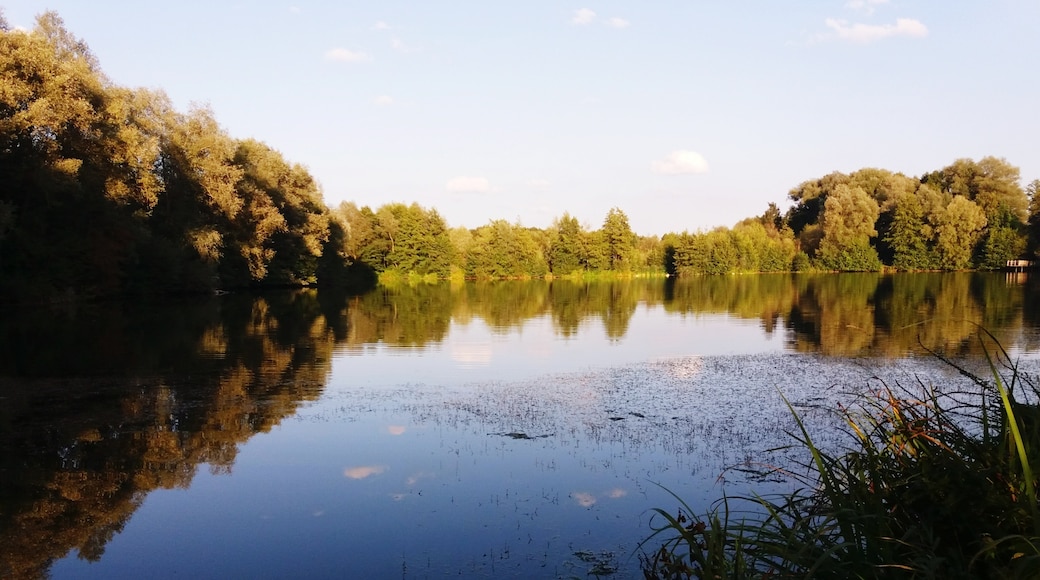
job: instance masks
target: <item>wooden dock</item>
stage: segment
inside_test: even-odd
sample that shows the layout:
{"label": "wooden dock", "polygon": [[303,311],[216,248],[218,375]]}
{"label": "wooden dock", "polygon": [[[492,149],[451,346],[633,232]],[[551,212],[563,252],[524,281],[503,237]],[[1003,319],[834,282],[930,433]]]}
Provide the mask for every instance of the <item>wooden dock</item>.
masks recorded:
{"label": "wooden dock", "polygon": [[1034,262],[1029,260],[1020,260],[1008,260],[1006,264],[1005,270],[1011,272],[1024,272],[1033,269],[1035,266]]}

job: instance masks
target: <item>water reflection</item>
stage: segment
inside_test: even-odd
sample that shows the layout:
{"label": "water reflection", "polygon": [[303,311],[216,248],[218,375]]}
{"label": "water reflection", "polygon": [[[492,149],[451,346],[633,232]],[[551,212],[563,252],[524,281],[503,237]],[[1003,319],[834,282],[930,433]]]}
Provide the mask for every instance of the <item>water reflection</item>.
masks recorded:
{"label": "water reflection", "polygon": [[[681,280],[641,280],[595,283],[560,281],[513,282],[385,288],[343,304],[337,314],[349,323],[344,347],[361,352],[364,345],[385,344],[401,347],[423,347],[444,342],[452,323],[463,324],[479,318],[497,333],[513,332],[538,317],[549,316],[558,337],[579,338],[583,326],[598,323],[610,339],[624,339],[637,309],[662,307],[667,313],[681,315],[723,314],[747,320],[757,320],[766,337],[783,331],[792,350],[838,356],[902,356],[927,349],[959,354],[979,354],[976,334],[981,327],[992,331],[1005,344],[1032,350],[1037,349],[1036,331],[1040,317],[1040,287],[1034,278],[1010,280],[1001,273],[923,273],[919,274],[763,275],[706,277]],[[464,364],[485,365],[490,355],[487,344],[455,344],[455,356]]]}
{"label": "water reflection", "polygon": [[[301,291],[260,296],[236,295],[171,305],[121,304],[68,306],[43,312],[24,309],[3,312],[0,336],[7,348],[0,350],[0,577],[44,577],[52,563],[74,549],[85,560],[96,561],[153,489],[188,488],[202,465],[212,473],[232,473],[242,443],[276,426],[322,395],[330,376],[334,355],[340,350],[364,357],[371,347],[389,347],[417,353],[446,344],[448,355],[461,365],[488,366],[493,361],[490,342],[451,342],[452,329],[480,319],[498,336],[521,332],[535,320],[544,320],[562,340],[578,341],[595,326],[611,341],[625,341],[640,309],[659,310],[674,318],[720,315],[756,322],[765,336],[780,335],[792,351],[844,357],[866,355],[900,357],[924,347],[958,355],[978,353],[978,327],[987,328],[1008,346],[1035,352],[1040,324],[1040,290],[1035,280],[967,273],[956,274],[788,276],[780,275],[715,277],[676,281],[642,280],[609,283],[521,282],[384,288],[360,297]],[[533,384],[522,390],[487,391],[480,399],[443,397],[423,412],[441,422],[490,421],[490,415],[506,417],[515,424],[491,424],[483,433],[517,439],[563,438],[553,429],[563,421],[580,421],[584,439],[635,448],[652,432],[634,429],[649,405],[631,400],[629,381],[619,374],[617,393],[604,391],[601,383]],[[383,457],[339,464],[335,476],[353,487],[396,474],[408,489],[436,477],[431,470],[405,468]],[[671,400],[689,397],[689,381],[706,372],[703,359],[691,358],[653,368],[655,380],[677,382]],[[588,510],[630,496],[628,487],[603,485],[563,490],[574,505]],[[679,456],[717,436],[701,424],[656,444]],[[414,433],[403,416],[379,427],[385,434],[402,440]],[[686,425],[662,408],[655,420],[670,425]],[[393,491],[390,500],[403,501],[411,492]],[[528,425],[519,438],[515,421]],[[749,366],[724,371],[736,376]]]}
{"label": "water reflection", "polygon": [[109,542],[153,489],[187,488],[203,463],[213,472],[231,472],[239,445],[294,413],[302,402],[316,399],[324,386],[334,341],[311,293],[291,293],[260,298],[244,297],[166,307],[87,305],[56,312],[7,311],[2,341],[11,347],[0,354],[0,521],[0,576],[22,578],[45,577],[50,563],[75,548],[84,560],[98,561]]}

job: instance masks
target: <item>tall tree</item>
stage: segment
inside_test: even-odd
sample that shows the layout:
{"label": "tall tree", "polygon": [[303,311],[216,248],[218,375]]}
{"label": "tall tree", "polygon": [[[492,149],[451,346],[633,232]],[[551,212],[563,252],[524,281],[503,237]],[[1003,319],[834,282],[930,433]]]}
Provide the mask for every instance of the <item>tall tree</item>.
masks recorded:
{"label": "tall tree", "polygon": [[414,203],[409,206],[401,204],[391,204],[388,208],[393,215],[396,228],[393,248],[388,257],[389,262],[404,273],[431,274],[444,277],[448,275],[452,259],[452,247],[445,221],[435,210],[428,210]]}
{"label": "tall tree", "polygon": [[823,236],[818,254],[819,261],[823,268],[845,271],[877,271],[881,266],[877,253],[869,242],[878,234],[874,227],[879,215],[879,205],[863,189],[842,184],[836,187],[834,191],[828,196],[821,222]]}
{"label": "tall tree", "polygon": [[1040,259],[1040,179],[1033,179],[1025,189],[1029,199],[1028,224],[1028,251],[1031,256]]}
{"label": "tall tree", "polygon": [[469,253],[468,274],[480,278],[515,278],[545,275],[549,270],[537,243],[528,230],[519,225],[514,225],[504,220],[496,220],[477,229]]}
{"label": "tall tree", "polygon": [[586,253],[584,247],[584,232],[577,219],[565,212],[561,217],[556,220],[551,228],[549,252],[549,263],[552,273],[557,276],[570,274],[585,268],[587,261]]}
{"label": "tall tree", "polygon": [[936,247],[940,268],[951,270],[965,269],[971,266],[973,250],[987,223],[985,212],[976,204],[965,196],[955,195],[938,217]]}
{"label": "tall tree", "polygon": [[602,239],[607,269],[622,272],[630,271],[632,266],[632,254],[635,243],[635,236],[630,227],[627,216],[624,212],[617,208],[612,208],[606,216],[602,230]]}
{"label": "tall tree", "polygon": [[[891,223],[885,235],[885,241],[893,253],[891,265],[901,270],[922,270],[934,267],[931,245],[932,235],[930,226],[926,221],[926,208],[919,195],[907,195],[898,200],[893,210]],[[922,188],[929,188],[938,196],[938,192],[928,186],[923,184]]]}
{"label": "tall tree", "polygon": [[849,183],[849,176],[839,172],[835,172],[818,179],[804,182],[789,192],[788,197],[794,204],[787,212],[785,220],[796,236],[801,234],[806,227],[818,223],[824,210],[824,205],[829,194],[839,185]]}
{"label": "tall tree", "polygon": [[943,191],[952,195],[963,196],[974,202],[982,209],[988,220],[995,221],[1002,207],[1006,208],[1023,223],[1027,219],[1028,200],[1019,183],[1020,177],[1019,169],[1001,158],[989,156],[976,162],[970,159],[960,159],[939,171],[926,175],[924,181],[935,184]]}

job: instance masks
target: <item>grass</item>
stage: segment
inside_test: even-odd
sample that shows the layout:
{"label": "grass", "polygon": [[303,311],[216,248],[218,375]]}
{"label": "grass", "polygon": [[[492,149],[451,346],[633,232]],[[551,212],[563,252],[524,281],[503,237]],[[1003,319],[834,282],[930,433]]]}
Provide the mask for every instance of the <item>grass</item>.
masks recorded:
{"label": "grass", "polygon": [[946,360],[974,381],[975,390],[950,392],[919,383],[911,387],[887,386],[861,397],[856,406],[837,408],[845,426],[846,444],[836,453],[821,450],[789,402],[796,426],[789,436],[804,458],[783,473],[794,483],[793,491],[777,495],[723,498],[700,516],[675,495],[681,506],[674,512],[655,508],[652,534],[640,544],[640,550],[657,545],[651,553],[641,552],[642,569],[646,579],[745,578],[1040,578],[1040,527],[1034,466],[1040,465],[1040,389],[984,330],[978,338],[994,342],[987,350],[990,376],[978,377]]}

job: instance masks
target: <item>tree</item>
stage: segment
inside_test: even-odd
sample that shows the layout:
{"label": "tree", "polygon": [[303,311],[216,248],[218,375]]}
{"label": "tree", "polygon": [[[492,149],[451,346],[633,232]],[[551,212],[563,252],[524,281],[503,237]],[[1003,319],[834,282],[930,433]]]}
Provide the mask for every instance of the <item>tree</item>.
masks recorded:
{"label": "tree", "polygon": [[1024,222],[1027,218],[1028,200],[1019,184],[1020,176],[1019,169],[1001,158],[989,156],[976,162],[970,159],[959,159],[940,171],[928,175],[924,178],[926,182],[935,184],[943,191],[952,195],[963,196],[979,205],[990,222],[996,220],[1002,207],[1006,208],[1020,221]]}
{"label": "tree", "polygon": [[877,232],[874,227],[879,214],[879,206],[861,187],[849,187],[843,184],[835,188],[825,203],[825,210],[821,220],[823,236],[817,258],[823,268],[844,271],[877,271],[881,266],[877,253],[870,244],[870,240],[876,236]]}
{"label": "tree", "polygon": [[955,195],[938,217],[936,245],[939,266],[948,270],[966,269],[970,267],[974,247],[987,223],[985,213],[978,205],[961,195]]}
{"label": "tree", "polygon": [[884,239],[893,252],[892,265],[901,270],[923,270],[933,267],[930,229],[925,220],[925,208],[920,198],[915,195],[908,195],[900,199],[896,204],[892,214],[892,220]]}
{"label": "tree", "polygon": [[778,232],[771,220],[764,223],[760,220],[749,218],[738,224],[732,229],[733,242],[738,252],[738,270],[746,272],[774,272],[789,271],[795,251],[794,239],[789,229],[784,228]]}
{"label": "tree", "polygon": [[392,265],[403,272],[424,275],[430,274],[440,277],[447,277],[451,266],[453,249],[445,221],[435,210],[428,210],[414,203],[409,206],[398,204],[387,206],[396,226],[393,247],[387,258]]}
{"label": "tree", "polygon": [[819,222],[828,195],[839,185],[848,183],[850,177],[840,172],[835,172],[818,179],[804,182],[789,192],[788,196],[795,204],[786,212],[785,221],[797,237],[805,228]]}
{"label": "tree", "polygon": [[69,33],[56,13],[49,12],[38,17],[35,29],[29,34],[5,29],[0,32],[0,157],[0,218],[4,241],[0,251],[0,291],[44,296],[53,292],[112,293],[122,286],[143,234],[142,216],[154,202],[155,182],[150,173],[155,156],[155,146],[130,149],[142,139],[140,128],[127,118],[129,96],[111,89],[85,43]]}
{"label": "tree", "polygon": [[186,114],[177,113],[162,92],[117,87],[103,75],[87,44],[67,31],[56,13],[41,14],[32,33],[13,32],[0,25],[0,211],[0,291],[33,294],[57,292],[92,295],[131,291],[201,290],[255,283],[312,283],[315,279],[317,264],[329,236],[328,212],[316,182],[304,167],[287,163],[277,151],[253,140],[237,141],[226,134],[208,109],[195,107]]}
{"label": "tree", "polygon": [[686,233],[681,235],[676,245],[674,257],[676,272],[681,276],[702,274],[719,275],[734,272],[738,266],[739,254],[730,231],[725,228],[717,228],[708,232],[699,232],[691,235]]}
{"label": "tree", "polygon": [[1025,238],[1016,229],[1003,225],[988,228],[982,245],[980,267],[987,269],[995,270],[1003,268],[1009,260],[1018,259],[1025,251],[1027,243]]}
{"label": "tree", "polygon": [[549,252],[549,265],[553,274],[558,276],[565,275],[584,269],[587,262],[586,253],[583,246],[584,232],[577,219],[565,213],[556,220],[551,229]]}
{"label": "tree", "polygon": [[279,152],[260,142],[251,139],[238,142],[233,162],[243,173],[235,188],[243,205],[231,219],[230,233],[238,237],[226,243],[227,255],[221,264],[245,261],[249,268],[249,282],[263,281],[276,284],[314,283],[316,274],[317,260],[329,235],[329,216],[316,183],[301,166],[288,163]]}
{"label": "tree", "polygon": [[635,244],[635,236],[630,227],[626,214],[618,208],[612,208],[606,216],[602,230],[602,236],[603,252],[606,257],[606,264],[607,269],[620,272],[627,272],[631,270],[632,264],[632,254]]}
{"label": "tree", "polygon": [[364,250],[375,238],[374,223],[370,218],[371,210],[365,213],[353,202],[344,201],[331,212],[332,218],[338,221],[344,229],[343,253],[350,261],[355,262],[361,261]]}
{"label": "tree", "polygon": [[636,248],[633,253],[633,266],[641,271],[656,274],[664,272],[665,257],[664,253],[665,249],[660,239],[655,236],[636,236]]}
{"label": "tree", "polygon": [[1040,179],[1035,179],[1029,183],[1026,189],[1029,200],[1028,225],[1028,251],[1031,256],[1040,259]]}
{"label": "tree", "polygon": [[467,273],[478,278],[519,278],[533,276],[542,276],[549,271],[537,243],[528,230],[519,225],[514,225],[502,220],[496,220],[474,231],[473,242],[470,248]]}

